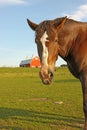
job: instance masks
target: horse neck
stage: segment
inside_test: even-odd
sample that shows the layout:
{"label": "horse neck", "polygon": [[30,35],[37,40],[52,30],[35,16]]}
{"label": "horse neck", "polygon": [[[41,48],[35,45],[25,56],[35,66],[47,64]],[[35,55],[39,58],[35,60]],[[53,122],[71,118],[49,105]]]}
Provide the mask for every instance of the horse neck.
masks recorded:
{"label": "horse neck", "polygon": [[74,21],[74,24],[72,23],[68,25],[68,24],[64,26],[64,28],[59,31],[58,32],[58,37],[59,41],[58,39],[59,49],[59,53],[60,57],[61,57],[65,60],[67,60],[67,58],[72,52],[76,43],[75,41],[77,40],[75,40],[78,34],[79,29],[77,25],[78,25],[77,21],[76,24]]}

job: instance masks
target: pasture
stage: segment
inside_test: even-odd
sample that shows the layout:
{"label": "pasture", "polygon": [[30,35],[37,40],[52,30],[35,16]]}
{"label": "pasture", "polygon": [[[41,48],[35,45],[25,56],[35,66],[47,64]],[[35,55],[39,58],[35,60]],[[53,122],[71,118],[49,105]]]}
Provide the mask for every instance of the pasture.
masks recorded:
{"label": "pasture", "polygon": [[61,67],[63,68],[56,68],[54,79],[53,83],[50,85],[46,85],[46,86],[42,84],[38,74],[39,70],[38,68],[0,68],[0,130],[82,130],[82,129],[84,122],[84,118],[82,102],[82,89],[79,80],[75,79],[71,74],[66,67]]}

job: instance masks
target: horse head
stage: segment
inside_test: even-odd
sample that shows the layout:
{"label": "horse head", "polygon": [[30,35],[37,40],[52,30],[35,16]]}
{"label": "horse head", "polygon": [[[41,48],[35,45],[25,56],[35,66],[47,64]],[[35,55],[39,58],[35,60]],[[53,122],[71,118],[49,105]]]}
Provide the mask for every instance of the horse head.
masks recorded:
{"label": "horse head", "polygon": [[35,41],[37,45],[38,54],[40,58],[41,63],[40,76],[42,80],[43,83],[46,84],[50,84],[53,78],[54,74],[55,63],[58,57],[59,50],[60,50],[58,42],[58,32],[63,26],[66,21],[67,17],[62,17],[64,18],[59,18],[54,20],[50,20],[44,21],[39,24],[38,24],[31,22],[28,18],[27,21],[28,23],[31,28],[31,29],[35,31]]}

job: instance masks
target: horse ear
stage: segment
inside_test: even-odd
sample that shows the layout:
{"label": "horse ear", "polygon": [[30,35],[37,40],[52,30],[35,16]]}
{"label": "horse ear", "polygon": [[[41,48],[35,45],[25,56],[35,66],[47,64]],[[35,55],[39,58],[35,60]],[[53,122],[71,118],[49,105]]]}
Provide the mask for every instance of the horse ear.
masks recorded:
{"label": "horse ear", "polygon": [[64,16],[66,17],[56,19],[54,20],[54,24],[56,28],[61,29],[64,25],[67,19],[67,16]]}
{"label": "horse ear", "polygon": [[28,19],[27,20],[27,21],[32,30],[36,31],[34,30],[36,29],[38,25],[32,22]]}

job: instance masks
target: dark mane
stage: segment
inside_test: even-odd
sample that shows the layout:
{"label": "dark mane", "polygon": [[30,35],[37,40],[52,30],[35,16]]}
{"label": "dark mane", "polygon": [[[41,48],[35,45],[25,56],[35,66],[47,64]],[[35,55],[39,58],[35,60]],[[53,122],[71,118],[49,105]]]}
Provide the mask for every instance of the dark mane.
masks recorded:
{"label": "dark mane", "polygon": [[[56,24],[60,23],[61,23],[61,22],[64,18],[65,17],[62,17],[54,19],[55,23],[58,23]],[[80,22],[72,19],[67,18],[66,23],[75,23],[73,22],[77,23]]]}

